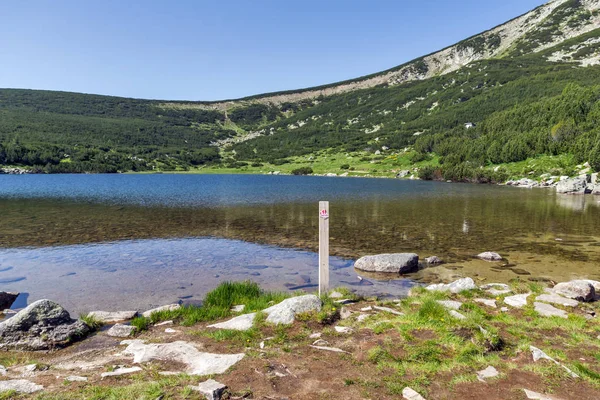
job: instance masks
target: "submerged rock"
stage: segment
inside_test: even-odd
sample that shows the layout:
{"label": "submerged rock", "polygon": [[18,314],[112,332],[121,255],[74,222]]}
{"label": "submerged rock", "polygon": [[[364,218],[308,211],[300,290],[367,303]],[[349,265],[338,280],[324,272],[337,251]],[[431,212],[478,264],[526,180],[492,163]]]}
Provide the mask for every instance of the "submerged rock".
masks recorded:
{"label": "submerged rock", "polygon": [[596,295],[594,286],[588,281],[584,280],[574,280],[574,281],[559,283],[551,290],[556,294],[561,295],[568,298],[587,302],[595,300]]}
{"label": "submerged rock", "polygon": [[432,291],[449,291],[452,293],[459,293],[466,290],[472,290],[477,288],[472,278],[466,277],[468,278],[463,278],[453,282],[449,284],[435,284],[427,286],[426,289]]}
{"label": "submerged rock", "polygon": [[484,252],[477,255],[477,258],[487,261],[499,261],[503,259],[498,253],[492,252]]}
{"label": "submerged rock", "polygon": [[355,262],[354,267],[357,269],[369,272],[396,273],[406,273],[415,272],[418,268],[418,263],[419,259],[417,254],[411,253],[398,253],[396,254],[384,254],[362,257]]}
{"label": "submerged rock", "polygon": [[49,300],[40,300],[33,303],[8,320],[0,323],[0,349],[33,351],[38,350],[47,350],[59,347],[63,347],[88,335],[92,329],[81,320],[73,320],[68,312],[60,305]]}

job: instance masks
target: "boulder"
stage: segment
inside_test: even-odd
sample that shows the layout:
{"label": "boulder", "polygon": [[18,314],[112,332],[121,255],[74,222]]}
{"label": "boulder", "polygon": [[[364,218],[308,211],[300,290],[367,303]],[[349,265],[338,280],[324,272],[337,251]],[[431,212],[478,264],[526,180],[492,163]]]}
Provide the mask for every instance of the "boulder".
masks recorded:
{"label": "boulder", "polygon": [[278,304],[263,310],[264,313],[268,314],[266,321],[275,324],[290,324],[294,322],[296,314],[313,311],[320,312],[322,304],[320,299],[315,295],[305,295],[303,296],[293,297],[285,300]]}
{"label": "boulder", "polygon": [[589,283],[593,286],[595,291],[596,299],[600,299],[600,281],[597,281],[585,279],[584,281],[588,282]]}
{"label": "boulder", "polygon": [[117,324],[113,326],[106,332],[108,336],[121,338],[128,337],[134,332],[136,328],[134,326],[119,324]]}
{"label": "boulder", "polygon": [[60,305],[49,300],[40,300],[33,303],[9,319],[0,323],[0,349],[9,350],[25,350],[29,351],[44,350],[63,347],[88,335],[91,331],[90,327],[81,320],[73,320],[68,312]]}
{"label": "boulder", "polygon": [[501,257],[498,253],[492,252],[484,252],[477,255],[477,258],[487,261],[498,261],[502,260],[502,255]]}
{"label": "boulder", "polygon": [[104,323],[111,323],[130,320],[137,316],[137,311],[119,311],[115,312],[99,311],[91,311],[88,315]]}
{"label": "boulder", "polygon": [[566,194],[584,194],[586,190],[587,184],[587,176],[582,176],[578,177],[561,180],[556,187],[557,193]]}
{"label": "boulder", "polygon": [[411,253],[399,253],[397,254],[385,254],[370,256],[366,256],[359,259],[355,262],[354,267],[359,270],[371,272],[394,273],[406,273],[415,272],[418,268],[418,263],[419,259],[417,254]]}
{"label": "boulder", "polygon": [[594,286],[588,281],[584,280],[574,280],[574,281],[559,283],[551,290],[556,294],[572,299],[580,301],[585,301],[587,302],[595,300],[596,295]]}
{"label": "boulder", "polygon": [[1,291],[3,292],[0,292],[0,310],[10,309],[10,308],[16,299],[19,295],[19,293],[5,292]]}
{"label": "boulder", "polygon": [[468,278],[463,278],[453,282],[449,284],[435,284],[427,286],[426,289],[432,291],[449,291],[452,293],[459,293],[466,290],[472,290],[477,288],[472,278],[466,277]]}

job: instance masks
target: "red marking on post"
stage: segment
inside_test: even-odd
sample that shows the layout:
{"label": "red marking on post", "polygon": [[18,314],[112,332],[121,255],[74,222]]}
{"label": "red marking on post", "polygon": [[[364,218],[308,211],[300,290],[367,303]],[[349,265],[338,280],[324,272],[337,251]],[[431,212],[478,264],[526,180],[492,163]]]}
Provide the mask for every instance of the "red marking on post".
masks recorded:
{"label": "red marking on post", "polygon": [[329,217],[327,210],[324,209],[320,211],[320,218],[326,219],[330,218]]}

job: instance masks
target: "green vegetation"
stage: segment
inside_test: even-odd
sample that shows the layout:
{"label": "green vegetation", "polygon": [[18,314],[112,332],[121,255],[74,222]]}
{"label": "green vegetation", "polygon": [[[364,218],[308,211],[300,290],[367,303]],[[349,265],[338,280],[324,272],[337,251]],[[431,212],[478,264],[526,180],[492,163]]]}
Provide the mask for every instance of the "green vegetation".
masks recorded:
{"label": "green vegetation", "polygon": [[103,326],[105,322],[103,322],[94,316],[88,314],[84,314],[80,316],[80,319],[93,330],[97,330]]}

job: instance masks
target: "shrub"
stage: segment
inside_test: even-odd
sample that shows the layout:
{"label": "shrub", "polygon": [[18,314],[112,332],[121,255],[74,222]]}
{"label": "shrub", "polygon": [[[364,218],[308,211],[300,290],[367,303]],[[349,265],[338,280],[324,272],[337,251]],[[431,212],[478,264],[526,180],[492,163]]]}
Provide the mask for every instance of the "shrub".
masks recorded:
{"label": "shrub", "polygon": [[345,170],[346,170],[350,169],[350,165],[348,164],[344,164],[340,166],[340,169]]}
{"label": "shrub", "polygon": [[293,170],[290,172],[294,175],[308,175],[313,173],[313,171],[311,167],[302,167]]}

